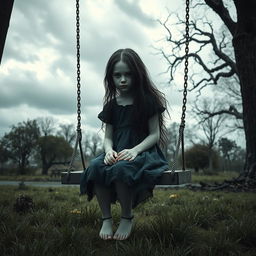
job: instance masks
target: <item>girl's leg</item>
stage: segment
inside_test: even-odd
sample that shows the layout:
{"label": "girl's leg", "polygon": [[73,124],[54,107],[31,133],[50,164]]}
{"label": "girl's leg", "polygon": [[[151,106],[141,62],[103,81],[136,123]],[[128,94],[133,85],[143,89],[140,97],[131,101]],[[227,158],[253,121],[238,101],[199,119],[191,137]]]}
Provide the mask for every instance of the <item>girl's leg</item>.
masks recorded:
{"label": "girl's leg", "polygon": [[99,234],[102,239],[111,239],[113,235],[113,233],[112,224],[113,224],[111,216],[111,192],[110,188],[105,187],[98,184],[94,184],[94,189],[102,214],[103,221],[102,227]]}
{"label": "girl's leg", "polygon": [[122,217],[119,226],[114,236],[114,239],[121,240],[127,239],[130,234],[132,227],[132,219],[129,217],[132,217],[132,191],[125,183],[117,181],[115,184],[116,188],[117,196],[120,202],[121,208],[121,215]]}

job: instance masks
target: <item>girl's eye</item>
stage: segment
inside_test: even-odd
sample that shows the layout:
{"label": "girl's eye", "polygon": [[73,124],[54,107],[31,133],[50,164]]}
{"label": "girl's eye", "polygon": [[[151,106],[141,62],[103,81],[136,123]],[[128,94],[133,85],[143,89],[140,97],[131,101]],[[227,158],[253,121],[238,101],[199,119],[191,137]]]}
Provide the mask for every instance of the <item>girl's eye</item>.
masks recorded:
{"label": "girl's eye", "polygon": [[[114,73],[113,76],[115,78],[119,78],[123,75],[119,73],[118,73]],[[132,76],[131,72],[128,72],[124,74],[124,76],[129,77],[131,77]]]}

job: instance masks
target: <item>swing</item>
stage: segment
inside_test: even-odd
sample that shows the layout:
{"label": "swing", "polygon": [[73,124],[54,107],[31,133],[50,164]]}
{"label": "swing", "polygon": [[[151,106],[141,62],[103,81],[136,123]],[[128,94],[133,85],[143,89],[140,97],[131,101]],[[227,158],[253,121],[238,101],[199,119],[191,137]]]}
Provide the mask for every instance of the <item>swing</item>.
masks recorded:
{"label": "swing", "polygon": [[[186,184],[191,182],[191,170],[185,170],[184,143],[185,114],[186,110],[187,94],[188,67],[189,38],[189,0],[186,0],[186,38],[185,57],[184,80],[183,103],[181,121],[179,129],[179,135],[173,162],[171,170],[166,170],[158,180],[156,185],[179,185]],[[69,167],[67,171],[61,173],[61,184],[80,184],[80,179],[81,175],[86,168],[84,158],[82,147],[81,119],[81,95],[80,74],[80,39],[79,6],[79,0],[76,0],[76,37],[77,43],[76,47],[77,49],[77,121],[76,140],[74,148]],[[73,164],[77,154],[78,148],[79,146],[80,153],[83,169],[82,171],[74,171]],[[182,170],[175,170],[175,169],[180,147],[181,143],[182,159]]]}

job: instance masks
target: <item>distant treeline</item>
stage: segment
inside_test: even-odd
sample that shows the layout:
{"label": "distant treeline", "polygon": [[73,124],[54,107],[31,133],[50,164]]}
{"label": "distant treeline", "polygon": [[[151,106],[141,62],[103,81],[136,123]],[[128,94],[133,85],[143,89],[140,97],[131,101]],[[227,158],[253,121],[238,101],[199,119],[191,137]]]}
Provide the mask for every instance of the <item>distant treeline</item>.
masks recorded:
{"label": "distant treeline", "polygon": [[[30,120],[12,126],[9,132],[4,135],[0,140],[0,174],[27,174],[39,169],[42,175],[48,175],[50,167],[69,164],[71,158],[76,137],[76,130],[74,124],[57,124],[49,117]],[[233,141],[227,138],[221,138],[212,145],[201,139],[197,138],[195,134],[191,135],[191,131],[188,131],[185,139],[190,143],[186,145],[185,156],[187,168],[193,169],[197,172],[236,171],[241,172],[243,168],[245,154],[245,150],[240,147]],[[102,137],[96,133],[87,133],[83,135],[83,151],[86,164],[94,157],[103,152],[103,144]],[[168,140],[166,146],[163,151],[171,165],[175,154],[177,141],[178,129],[178,123],[174,123],[167,128]],[[179,168],[180,160],[180,156],[177,160],[178,164],[177,168]],[[81,167],[77,158],[78,166]]]}

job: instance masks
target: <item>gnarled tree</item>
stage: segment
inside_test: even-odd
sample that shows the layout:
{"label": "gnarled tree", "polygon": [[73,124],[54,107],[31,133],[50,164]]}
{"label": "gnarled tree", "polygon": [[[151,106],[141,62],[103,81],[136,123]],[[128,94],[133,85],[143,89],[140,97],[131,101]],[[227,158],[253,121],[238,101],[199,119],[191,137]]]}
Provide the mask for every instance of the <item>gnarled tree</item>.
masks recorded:
{"label": "gnarled tree", "polygon": [[[196,51],[189,53],[189,58],[194,60],[203,70],[208,75],[198,80],[193,79],[195,74],[192,75],[193,85],[193,90],[198,89],[199,93],[205,87],[211,85],[217,85],[221,79],[229,78],[236,76],[239,82],[240,86],[242,102],[242,114],[234,106],[222,111],[234,116],[239,119],[243,118],[243,125],[245,133],[246,147],[246,157],[244,170],[246,174],[256,166],[256,76],[256,0],[233,0],[237,14],[237,21],[234,20],[228,9],[224,4],[224,0],[201,0],[201,4],[204,3],[214,11],[224,23],[231,35],[234,54],[234,59],[231,58],[230,55],[225,53],[224,49],[227,43],[224,35],[219,43],[214,36],[214,32],[209,22],[210,31],[206,32],[200,29],[197,25],[197,21],[190,23],[193,30],[190,39],[191,42],[199,45]],[[173,79],[173,75],[180,63],[184,60],[185,56],[176,55],[177,51],[181,49],[184,44],[184,39],[178,40],[174,40],[171,32],[167,25],[167,21],[162,24],[168,32],[168,41],[176,45],[171,54],[166,54],[163,50],[162,53],[169,64],[170,78]],[[211,45],[213,51],[217,58],[210,64],[206,63],[199,53],[204,47]],[[203,34],[204,38],[201,37]]]}

